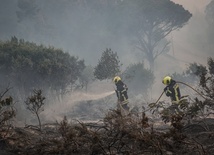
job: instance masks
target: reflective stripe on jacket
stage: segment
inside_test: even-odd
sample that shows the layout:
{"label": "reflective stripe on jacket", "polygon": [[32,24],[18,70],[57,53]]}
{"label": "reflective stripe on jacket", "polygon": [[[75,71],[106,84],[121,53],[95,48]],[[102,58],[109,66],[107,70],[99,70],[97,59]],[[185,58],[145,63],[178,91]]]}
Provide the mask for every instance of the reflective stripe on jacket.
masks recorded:
{"label": "reflective stripe on jacket", "polygon": [[117,81],[119,82],[116,84],[117,89],[115,90],[116,92],[116,94],[118,98],[118,100],[122,102],[128,100],[127,90],[128,90],[127,86],[121,81]]}
{"label": "reflective stripe on jacket", "polygon": [[173,79],[172,81],[169,85],[164,88],[164,91],[166,95],[167,96],[171,98],[171,101],[179,101],[181,97],[179,86]]}

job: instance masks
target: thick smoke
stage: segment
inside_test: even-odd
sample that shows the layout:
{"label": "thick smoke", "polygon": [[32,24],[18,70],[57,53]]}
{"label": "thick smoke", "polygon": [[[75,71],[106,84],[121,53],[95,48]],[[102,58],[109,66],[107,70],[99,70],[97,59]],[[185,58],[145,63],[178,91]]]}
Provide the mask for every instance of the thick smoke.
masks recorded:
{"label": "thick smoke", "polygon": [[[86,65],[91,65],[95,66],[97,64],[102,52],[107,48],[111,48],[113,51],[118,53],[120,59],[123,64],[123,70],[131,63],[142,62],[143,58],[136,54],[136,49],[132,46],[128,40],[128,38],[121,34],[123,27],[111,28],[116,32],[114,38],[109,32],[110,25],[115,19],[112,15],[110,10],[104,10],[109,12],[105,18],[97,13],[92,15],[96,18],[91,18],[87,9],[78,9],[74,6],[69,5],[69,3],[61,3],[57,0],[32,0],[28,2],[27,0],[0,0],[0,40],[7,40],[14,36],[25,40],[34,42],[48,46],[53,46],[57,48],[61,48],[72,55],[78,56],[82,59],[85,59]],[[167,38],[171,41],[170,50],[167,54],[160,56],[155,63],[155,83],[150,90],[150,94],[146,97],[140,97],[146,99],[147,102],[154,101],[158,98],[162,91],[164,86],[162,85],[161,81],[164,76],[176,72],[180,73],[187,67],[189,63],[198,62],[206,65],[207,59],[213,52],[208,49],[206,39],[207,32],[205,30],[207,26],[205,19],[204,9],[211,0],[172,0],[176,3],[183,5],[183,7],[191,12],[193,16],[188,23],[181,29],[170,34]],[[100,95],[105,95],[113,92],[112,84],[107,83],[112,87],[100,85],[102,83],[96,83],[90,86],[95,88],[99,91],[89,90],[90,93],[84,94],[73,94],[65,99],[63,103],[53,104],[53,107],[48,105],[47,111],[44,115],[44,117],[56,119],[51,116],[56,113],[60,115],[68,106],[78,103],[73,100],[80,100],[83,98],[89,100],[93,100]],[[26,6],[31,9],[29,10],[24,6],[19,5],[20,1],[25,2]],[[93,5],[94,9],[99,9],[100,6]],[[61,106],[60,104],[65,105],[67,106]],[[135,99],[143,101],[141,99]],[[163,100],[168,98],[163,98]]]}

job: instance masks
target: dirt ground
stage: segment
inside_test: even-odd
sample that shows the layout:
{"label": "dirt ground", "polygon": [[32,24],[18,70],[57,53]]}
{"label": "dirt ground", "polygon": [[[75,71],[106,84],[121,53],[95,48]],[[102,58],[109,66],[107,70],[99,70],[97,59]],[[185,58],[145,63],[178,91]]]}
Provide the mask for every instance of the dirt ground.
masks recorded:
{"label": "dirt ground", "polygon": [[[24,154],[35,154],[40,149],[46,148],[46,154],[55,154],[53,150],[54,147],[58,148],[59,143],[61,143],[63,135],[62,133],[59,133],[59,129],[63,126],[62,122],[59,124],[49,124],[43,125],[42,132],[33,126],[23,127],[24,128],[18,127],[2,128],[1,132],[0,151],[0,155],[7,155]],[[161,153],[161,151],[156,153],[152,152],[145,152],[142,154],[166,154],[170,155],[177,154],[181,154],[181,149],[183,149],[183,154],[187,154],[193,155],[197,154],[199,155],[204,154],[210,155],[214,154],[214,118],[206,118],[208,119],[193,120],[184,126],[181,130],[179,134],[185,136],[184,140],[180,140],[182,148],[176,147],[172,149],[167,149]],[[96,131],[99,132],[100,137],[105,137],[100,134],[102,134],[101,129],[105,125],[101,122],[81,122],[77,130],[73,128],[72,134],[79,134],[75,138],[81,139],[80,131],[85,133],[81,133],[83,137],[87,136],[93,138],[91,135],[92,131]],[[148,121],[150,126],[152,123],[152,128],[154,135],[158,135],[165,134],[172,129],[170,123],[164,124],[166,123],[160,121],[155,123],[153,119],[153,121]],[[173,136],[167,139],[167,143],[173,146],[176,143],[180,142],[172,139],[176,137]],[[150,127],[144,129],[144,136],[148,132],[152,132]],[[110,140],[108,138],[103,138],[103,142]],[[129,130],[135,130],[133,126],[133,128],[126,128]],[[64,129],[63,128],[64,132],[68,132],[69,129]],[[110,130],[109,125],[104,127]],[[69,143],[71,146],[69,147],[74,147],[74,145]],[[185,151],[183,145],[188,149]],[[191,149],[198,151],[187,151]],[[68,126],[64,125],[64,128],[68,128]],[[116,127],[112,132],[116,132]],[[160,147],[162,150],[163,148],[161,145]],[[22,149],[26,151],[21,152]],[[65,152],[63,154],[70,154]],[[115,154],[113,153],[106,153],[109,154]],[[136,130],[142,130],[140,128]],[[120,132],[124,132],[122,129]],[[152,135],[150,138],[153,139]],[[142,150],[144,147],[142,145]],[[177,148],[177,153],[175,152]],[[105,154],[104,152],[100,154]],[[74,124],[71,126],[75,126]],[[48,143],[48,139],[50,140]]]}

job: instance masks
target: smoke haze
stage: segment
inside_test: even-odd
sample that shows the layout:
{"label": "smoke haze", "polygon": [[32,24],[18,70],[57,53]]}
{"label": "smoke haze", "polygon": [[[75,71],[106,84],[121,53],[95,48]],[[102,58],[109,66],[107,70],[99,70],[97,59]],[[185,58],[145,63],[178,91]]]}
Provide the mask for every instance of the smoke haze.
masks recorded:
{"label": "smoke haze", "polygon": [[[112,28],[111,24],[115,19],[112,15],[110,10],[103,10],[108,12],[105,17],[95,13],[90,16],[87,9],[77,9],[66,1],[50,0],[30,0],[32,1],[22,0],[24,5],[20,5],[19,0],[0,0],[0,40],[9,40],[12,36],[16,36],[17,38],[36,43],[63,49],[66,52],[85,60],[86,65],[90,65],[95,66],[102,53],[107,48],[111,48],[113,52],[117,52],[124,68],[130,64],[144,61],[143,57],[139,57],[139,55],[135,54],[136,50],[130,43],[127,37],[121,34],[123,27]],[[183,6],[184,8],[190,11],[193,15],[189,22],[182,28],[170,34],[168,38],[171,42],[170,50],[167,54],[159,56],[155,64],[155,77],[156,75],[155,85],[153,85],[151,98],[155,100],[162,91],[163,87],[161,83],[162,76],[176,72],[181,72],[186,68],[189,63],[196,62],[206,65],[207,57],[213,56],[213,51],[208,48],[208,43],[206,39],[207,35],[206,29],[208,26],[205,17],[204,11],[206,6],[211,0],[171,0]],[[77,101],[84,99],[89,100],[100,99],[100,97],[105,97],[112,94],[112,88],[109,88],[103,91],[104,87],[99,87],[99,84],[95,84],[91,87],[97,87],[101,96],[96,96],[88,94],[75,94],[73,97],[67,98],[70,102],[66,102],[65,104],[73,104]],[[92,0],[91,4],[94,8],[99,10],[99,6],[94,5]],[[60,109],[60,105],[56,105],[55,109]],[[52,117],[50,110],[49,113],[49,117]],[[29,7],[27,10],[24,4]]]}
{"label": "smoke haze", "polygon": [[[102,53],[106,48],[110,48],[114,51],[118,52],[119,57],[124,65],[144,60],[134,53],[135,49],[131,46],[127,39],[118,33],[116,37],[108,33],[108,25],[110,24],[105,22],[116,20],[110,15],[103,19],[103,17],[95,14],[96,18],[90,19],[87,10],[81,10],[75,9],[75,6],[66,5],[66,3],[52,3],[48,0],[43,1],[41,0],[36,1],[32,0],[32,10],[31,14],[26,14],[28,10],[26,10],[19,6],[18,0],[1,0],[0,29],[0,39],[5,40],[10,39],[11,36],[17,36],[18,38],[22,38],[26,40],[35,42],[39,44],[50,45],[58,48],[62,48],[63,50],[79,57],[85,59],[86,63],[92,65],[96,65]],[[177,60],[182,66],[189,62],[198,61],[204,63],[207,57],[210,53],[204,53],[193,44],[189,44],[189,42],[193,42],[196,38],[191,33],[195,28],[198,34],[206,33],[202,30],[198,31],[199,28],[193,23],[197,22],[200,27],[205,24],[204,17],[204,9],[210,1],[208,0],[203,1],[199,0],[192,0],[188,1],[182,0],[172,0],[176,3],[182,4],[184,8],[189,10],[193,15],[188,24],[178,31],[173,32],[170,38],[173,39],[173,46],[171,49],[169,54]],[[157,63],[158,66],[162,66],[161,62],[166,61],[161,59]],[[115,31],[119,32],[121,28],[117,28]],[[97,9],[100,6],[93,6]],[[200,19],[196,18],[200,16]],[[177,62],[175,62],[176,66]]]}
{"label": "smoke haze", "polygon": [[[116,92],[114,91],[108,91],[110,92],[91,94],[93,93],[89,93],[77,92],[67,95],[63,100],[61,104],[57,103],[53,104],[50,105],[45,107],[45,111],[42,114],[44,120],[49,121],[59,121],[63,119],[64,115],[69,115],[74,107],[79,104],[83,104],[83,106],[87,108],[87,104],[92,104],[97,101],[100,101],[104,99],[109,96],[114,98],[114,96],[111,96]],[[89,118],[88,116],[87,118],[87,113],[85,113],[86,117],[88,120]],[[109,105],[108,108],[110,107]],[[84,112],[84,107],[83,110]],[[90,114],[89,115],[90,117]]]}

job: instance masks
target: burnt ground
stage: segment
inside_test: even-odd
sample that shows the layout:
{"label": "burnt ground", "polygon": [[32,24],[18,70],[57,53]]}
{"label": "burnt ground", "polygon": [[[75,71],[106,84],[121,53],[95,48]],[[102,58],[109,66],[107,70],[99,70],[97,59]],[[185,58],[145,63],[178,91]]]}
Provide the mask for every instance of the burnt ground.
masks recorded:
{"label": "burnt ground", "polygon": [[47,124],[43,125],[41,131],[35,126],[18,127],[8,126],[1,127],[0,153],[1,155],[30,154],[74,154],[118,154],[140,154],[144,155],[157,154],[178,154],[197,155],[206,154],[210,155],[214,154],[214,119],[210,118],[204,119],[192,120],[179,129],[179,130],[172,127],[170,123],[165,123],[160,120],[151,120],[146,117],[141,117],[131,116],[127,118],[123,118],[117,114],[113,113],[102,120],[98,122],[82,122],[78,121],[74,122],[68,122],[65,117],[62,122],[51,124]]}

